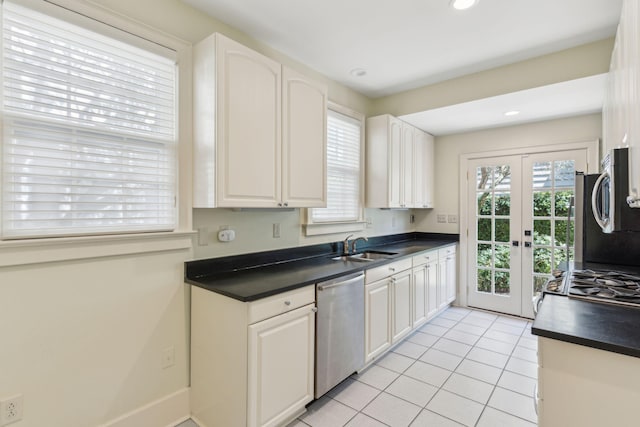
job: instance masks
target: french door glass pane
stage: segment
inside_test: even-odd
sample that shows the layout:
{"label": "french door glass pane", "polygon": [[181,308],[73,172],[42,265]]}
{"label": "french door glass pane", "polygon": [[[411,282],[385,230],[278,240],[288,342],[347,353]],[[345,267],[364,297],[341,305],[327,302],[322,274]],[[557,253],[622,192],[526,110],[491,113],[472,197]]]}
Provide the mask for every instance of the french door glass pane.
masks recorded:
{"label": "french door glass pane", "polygon": [[540,292],[554,269],[558,268],[560,264],[571,259],[573,253],[574,233],[574,225],[573,218],[568,219],[571,202],[574,195],[575,173],[575,162],[571,160],[539,162],[533,164],[533,229],[533,272],[533,293]]}
{"label": "french door glass pane", "polygon": [[507,165],[477,167],[476,173],[476,198],[477,202],[476,219],[478,244],[476,257],[477,277],[477,291],[499,295],[509,295],[510,291],[509,273],[510,265],[510,220],[509,216],[511,211],[511,168]]}

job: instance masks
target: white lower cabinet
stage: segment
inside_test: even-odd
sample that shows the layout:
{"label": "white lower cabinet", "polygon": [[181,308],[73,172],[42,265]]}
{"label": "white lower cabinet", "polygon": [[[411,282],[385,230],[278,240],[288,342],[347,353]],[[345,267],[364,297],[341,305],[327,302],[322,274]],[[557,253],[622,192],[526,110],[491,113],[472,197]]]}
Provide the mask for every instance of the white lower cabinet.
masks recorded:
{"label": "white lower cabinet", "polygon": [[452,245],[438,250],[438,290],[437,288],[438,309],[441,309],[445,307],[456,299],[456,284],[457,280],[456,267],[456,246]]}
{"label": "white lower cabinet", "polygon": [[456,246],[454,245],[443,249],[444,250],[439,251],[439,256],[444,256],[444,261],[443,272],[444,276],[442,280],[445,284],[445,289],[444,296],[447,305],[456,299],[457,279],[457,264]]}
{"label": "white lower cabinet", "polygon": [[412,329],[411,314],[412,295],[411,286],[411,271],[412,261],[410,257],[389,264],[365,271],[365,363],[369,362],[384,352],[393,344],[409,333]]}
{"label": "white lower cabinet", "polygon": [[314,391],[314,329],[315,316],[308,305],[301,308],[254,324],[249,326],[248,397],[249,417],[248,426],[276,426],[296,415],[305,404],[313,399]]}
{"label": "white lower cabinet", "polygon": [[437,272],[438,264],[438,250],[431,250],[413,256],[413,287],[414,291],[413,295],[413,305],[414,309],[413,313],[414,329],[418,327],[434,316],[438,311],[439,307],[438,298],[438,276]]}
{"label": "white lower cabinet", "polygon": [[365,286],[365,362],[372,360],[377,356],[385,351],[391,345],[390,326],[390,306],[389,289],[390,283],[388,279],[384,279]]}
{"label": "white lower cabinet", "polygon": [[427,274],[427,270],[426,265],[421,265],[423,266],[415,267],[412,271],[412,299],[413,303],[412,318],[412,326],[414,329],[426,322],[427,318],[428,301]]}
{"label": "white lower cabinet", "polygon": [[619,427],[634,427],[639,425],[637,406],[640,401],[640,358],[620,354],[547,338],[538,337],[538,396],[537,403],[538,423],[539,427],[573,426],[590,427],[614,426]]}
{"label": "white lower cabinet", "polygon": [[191,407],[193,417],[201,427],[238,427],[277,426],[284,425],[303,412],[307,403],[313,400],[314,392],[315,300],[315,286],[311,285],[253,302],[246,303],[197,287],[192,287],[191,328]]}
{"label": "white lower cabinet", "polygon": [[365,303],[365,363],[368,364],[437,314],[456,299],[456,244],[439,249],[428,250],[383,266],[366,270]]}
{"label": "white lower cabinet", "polygon": [[412,270],[407,270],[390,277],[391,284],[390,291],[391,291],[392,313],[392,343],[396,343],[410,333],[413,329],[412,314]]}

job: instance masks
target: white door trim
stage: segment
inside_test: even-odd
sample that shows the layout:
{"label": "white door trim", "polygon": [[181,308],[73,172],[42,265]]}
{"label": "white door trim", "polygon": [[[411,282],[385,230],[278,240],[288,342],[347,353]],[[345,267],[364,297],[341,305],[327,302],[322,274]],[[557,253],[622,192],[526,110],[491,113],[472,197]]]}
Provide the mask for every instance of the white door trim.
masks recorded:
{"label": "white door trim", "polygon": [[562,143],[549,145],[526,147],[460,154],[459,171],[459,228],[460,237],[459,266],[460,270],[458,287],[460,291],[458,296],[457,305],[464,306],[468,305],[467,300],[468,288],[467,277],[468,254],[467,256],[468,236],[468,214],[469,210],[468,201],[468,188],[467,173],[469,161],[481,158],[515,155],[522,155],[548,152],[572,150],[587,149],[587,169],[586,173],[597,173],[599,170],[599,140],[593,140],[584,142]]}

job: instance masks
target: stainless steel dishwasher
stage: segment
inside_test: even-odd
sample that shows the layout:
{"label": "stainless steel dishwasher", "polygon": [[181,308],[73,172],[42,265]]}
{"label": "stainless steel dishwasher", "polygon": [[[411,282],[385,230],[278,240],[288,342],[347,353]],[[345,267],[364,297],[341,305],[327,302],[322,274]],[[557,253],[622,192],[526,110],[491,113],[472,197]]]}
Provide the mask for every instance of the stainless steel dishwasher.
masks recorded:
{"label": "stainless steel dishwasher", "polygon": [[364,273],[357,273],[316,284],[316,303],[317,307],[316,322],[315,397],[317,399],[364,365],[364,336],[365,332],[364,323]]}

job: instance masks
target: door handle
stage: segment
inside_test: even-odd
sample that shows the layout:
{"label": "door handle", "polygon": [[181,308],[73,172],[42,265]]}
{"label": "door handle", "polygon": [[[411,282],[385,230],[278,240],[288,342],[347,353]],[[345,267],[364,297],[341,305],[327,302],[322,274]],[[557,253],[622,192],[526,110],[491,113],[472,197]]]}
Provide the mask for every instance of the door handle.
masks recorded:
{"label": "door handle", "polygon": [[524,242],[524,246],[528,248],[530,248],[532,245],[532,243],[530,242]]}
{"label": "door handle", "polygon": [[332,283],[320,285],[316,286],[318,291],[323,291],[331,288],[348,285],[352,283],[364,280],[364,274],[360,274],[356,277],[352,278],[342,281],[339,281]]}
{"label": "door handle", "polygon": [[517,240],[513,240],[512,242],[512,246],[517,247],[519,246],[519,241]]}
{"label": "door handle", "polygon": [[609,218],[602,218],[602,211],[598,203],[598,198],[602,191],[601,186],[603,180],[609,176],[608,172],[604,172],[599,176],[594,185],[591,196],[591,201],[592,211],[596,222],[604,231],[608,225]]}

